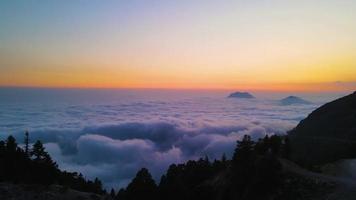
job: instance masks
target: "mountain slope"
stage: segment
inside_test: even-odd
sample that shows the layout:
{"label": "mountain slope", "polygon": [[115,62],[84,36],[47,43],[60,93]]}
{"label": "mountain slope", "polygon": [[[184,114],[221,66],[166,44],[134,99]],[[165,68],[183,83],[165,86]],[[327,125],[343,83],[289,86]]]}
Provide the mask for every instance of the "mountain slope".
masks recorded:
{"label": "mountain slope", "polygon": [[297,127],[292,130],[289,134],[291,139],[292,152],[292,159],[301,164],[310,166],[323,164],[345,158],[352,158],[356,157],[356,91],[354,93],[331,102],[324,105],[314,111],[305,119],[300,122]]}
{"label": "mountain slope", "polygon": [[31,184],[30,185],[26,184],[16,184],[0,182],[0,199],[3,200],[109,200],[113,199],[106,195],[100,195],[92,193],[87,193],[74,190],[64,186],[56,185],[52,185],[48,186]]}
{"label": "mountain slope", "polygon": [[325,190],[320,190],[322,191],[320,197],[314,199],[342,200],[351,200],[355,199],[356,193],[356,180],[350,178],[346,178],[331,176],[329,175],[312,172],[300,167],[294,163],[288,160],[280,159],[282,165],[284,170],[294,174],[303,177],[308,180],[313,181],[321,186],[321,188],[325,188]]}

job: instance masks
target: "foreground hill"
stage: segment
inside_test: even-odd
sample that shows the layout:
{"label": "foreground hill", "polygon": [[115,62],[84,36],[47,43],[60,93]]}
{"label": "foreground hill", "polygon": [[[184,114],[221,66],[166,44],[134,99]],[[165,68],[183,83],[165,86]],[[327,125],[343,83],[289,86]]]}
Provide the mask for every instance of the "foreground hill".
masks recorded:
{"label": "foreground hill", "polygon": [[314,111],[305,119],[300,122],[296,128],[295,128],[289,133],[291,141],[292,151],[292,159],[297,162],[306,166],[319,165],[345,158],[356,158],[356,91],[354,93],[331,102],[324,105]]}
{"label": "foreground hill", "polygon": [[0,199],[3,200],[108,200],[113,199],[106,195],[100,195],[96,194],[77,191],[64,186],[56,185],[47,186],[34,184],[20,184],[4,183],[0,183]]}
{"label": "foreground hill", "polygon": [[271,200],[322,200],[326,199],[335,200],[352,200],[356,192],[353,188],[356,184],[352,183],[346,183],[333,177],[311,172],[302,168],[285,158],[288,157],[288,141],[287,137],[281,136],[267,136],[258,140],[257,142],[251,140],[250,136],[245,135],[242,140],[237,142],[234,154],[231,160],[228,160],[223,156],[221,160],[215,160],[211,163],[208,158],[202,159],[195,161],[192,160],[181,164],[172,164],[167,171],[162,177],[160,181],[156,184],[148,170],[144,168],[139,171],[136,176],[128,186],[119,190],[115,200],[137,200],[141,199],[174,200],[256,200],[264,199]]}
{"label": "foreground hill", "polygon": [[[55,184],[60,185],[64,188],[70,188],[74,190],[101,195],[105,194],[106,192],[102,187],[101,181],[97,178],[93,181],[85,179],[82,174],[74,172],[69,172],[60,170],[49,154],[45,149],[41,141],[35,142],[31,147],[28,142],[29,138],[28,133],[26,133],[24,147],[19,146],[14,137],[10,136],[5,140],[0,142],[0,183],[2,183],[0,189],[0,200],[11,199],[37,199],[34,197],[38,196],[38,199],[53,199],[40,196],[43,195],[47,195],[47,189],[53,197],[63,193],[57,193],[48,187],[39,187],[42,186],[49,186]],[[19,185],[13,185],[8,183],[15,183]],[[57,199],[67,199],[63,197]],[[26,187],[31,185],[34,187]],[[66,189],[61,192],[67,191]]]}

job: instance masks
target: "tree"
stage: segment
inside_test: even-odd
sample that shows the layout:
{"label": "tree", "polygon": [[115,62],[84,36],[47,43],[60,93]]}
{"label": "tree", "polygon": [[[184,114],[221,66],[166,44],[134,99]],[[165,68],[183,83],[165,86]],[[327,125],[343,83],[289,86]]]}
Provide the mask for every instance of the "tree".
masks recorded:
{"label": "tree", "polygon": [[111,196],[113,200],[116,196],[115,190],[112,188],[110,192],[110,196]]}
{"label": "tree", "polygon": [[25,153],[28,157],[29,155],[29,133],[27,130],[25,133],[25,137],[24,141],[25,145]]}
{"label": "tree", "polygon": [[232,193],[232,198],[236,198],[238,199],[242,198],[251,181],[251,177],[253,176],[255,172],[254,163],[255,158],[253,150],[254,146],[254,142],[252,141],[250,136],[246,135],[245,135],[242,140],[243,141],[237,141],[237,146],[234,153],[232,163],[232,170],[233,168],[232,177],[232,184],[234,188],[230,190]]}
{"label": "tree", "polygon": [[105,193],[106,191],[102,189],[101,181],[97,178],[94,182],[85,180],[82,175],[79,175],[75,172],[60,171],[57,165],[46,151],[42,143],[38,141],[33,145],[33,149],[28,148],[28,133],[25,133],[25,144],[24,149],[18,146],[14,137],[10,136],[4,141],[0,141],[0,181],[31,184],[41,184],[48,185],[55,182],[61,185],[85,192],[91,192],[101,194]]}
{"label": "tree", "polygon": [[102,189],[102,182],[96,177],[94,181],[93,186],[94,186],[93,191],[97,191],[94,193],[98,193],[99,194],[104,193]]}
{"label": "tree", "polygon": [[254,142],[252,141],[250,136],[245,134],[242,141],[237,141],[237,146],[234,153],[233,158],[233,164],[237,164],[249,161],[250,160],[253,153]]}
{"label": "tree", "polygon": [[256,171],[247,195],[249,200],[250,199],[263,199],[270,195],[275,193],[277,188],[281,185],[281,172],[282,166],[278,160],[277,157],[272,154],[269,155],[265,155],[260,157],[256,159],[256,163],[255,165]]}
{"label": "tree", "polygon": [[157,187],[151,175],[147,169],[146,168],[142,168],[136,175],[136,176],[132,181],[127,187],[126,192],[126,196],[127,200],[149,199],[156,199]]}
{"label": "tree", "polygon": [[263,139],[259,139],[257,143],[256,143],[254,148],[255,148],[256,153],[261,154],[259,155],[263,155],[269,150],[270,146],[270,139],[268,135],[266,135]]}
{"label": "tree", "polygon": [[34,159],[38,161],[41,160],[42,160],[46,157],[47,153],[45,150],[45,149],[41,141],[37,140],[35,144],[33,146],[32,153],[31,151],[31,156],[34,156]]}
{"label": "tree", "polygon": [[284,142],[283,155],[286,159],[289,159],[290,157],[291,148],[290,144],[290,140],[288,136],[287,135],[284,139]]}
{"label": "tree", "polygon": [[6,146],[5,142],[4,141],[0,141],[0,156],[3,156],[5,154]]}
{"label": "tree", "polygon": [[274,135],[270,137],[270,147],[273,154],[278,154],[280,151],[282,143],[282,140],[280,136]]}
{"label": "tree", "polygon": [[117,194],[115,200],[126,200],[126,190],[122,188],[121,188]]}
{"label": "tree", "polygon": [[227,161],[226,155],[227,154],[223,153],[221,160],[222,163],[226,163]]}
{"label": "tree", "polygon": [[162,176],[161,179],[159,186],[159,198],[163,200],[168,199],[172,200],[176,200],[187,199],[188,197],[188,190],[187,192],[189,186],[186,184],[185,177],[189,177],[187,170],[187,169],[186,165],[191,165],[195,165],[196,161],[188,161],[187,164],[185,165],[179,164],[180,165],[172,164],[170,165],[165,175]]}
{"label": "tree", "polygon": [[14,152],[12,153],[16,152],[17,148],[17,144],[15,138],[13,136],[9,136],[6,141],[6,150],[9,152]]}
{"label": "tree", "polygon": [[52,159],[48,153],[46,152],[44,147],[41,141],[38,140],[33,146],[31,153],[31,156],[34,157],[33,162],[33,172],[36,177],[36,181],[40,183],[43,183],[48,184],[52,183],[56,180],[59,173],[60,172],[57,165]]}

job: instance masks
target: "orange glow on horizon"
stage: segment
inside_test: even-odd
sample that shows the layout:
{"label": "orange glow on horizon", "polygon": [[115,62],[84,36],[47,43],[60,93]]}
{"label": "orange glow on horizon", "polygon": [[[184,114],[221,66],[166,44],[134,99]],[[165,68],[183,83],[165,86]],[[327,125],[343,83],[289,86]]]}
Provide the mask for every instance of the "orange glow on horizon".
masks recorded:
{"label": "orange glow on horizon", "polygon": [[287,83],[281,83],[252,84],[248,85],[244,84],[236,85],[225,86],[205,85],[168,85],[164,87],[157,85],[153,85],[147,86],[146,84],[138,85],[140,84],[134,85],[78,85],[74,86],[68,85],[40,85],[42,84],[34,85],[4,85],[0,87],[17,87],[40,88],[53,88],[76,89],[148,89],[179,90],[212,90],[245,91],[262,91],[285,92],[324,92],[351,91],[356,91],[356,82],[339,83],[335,82],[333,83],[293,83],[295,84]]}

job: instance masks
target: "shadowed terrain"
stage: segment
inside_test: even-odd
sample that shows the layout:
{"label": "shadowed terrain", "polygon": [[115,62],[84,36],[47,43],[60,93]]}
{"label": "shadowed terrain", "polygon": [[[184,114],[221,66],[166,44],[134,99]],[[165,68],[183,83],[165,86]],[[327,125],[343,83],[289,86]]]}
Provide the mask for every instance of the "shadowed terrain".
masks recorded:
{"label": "shadowed terrain", "polygon": [[291,142],[293,151],[292,155],[292,159],[300,164],[307,166],[319,165],[345,158],[356,158],[356,91],[354,93],[331,102],[324,105],[312,112],[307,118],[303,120],[289,133],[292,143]]}

